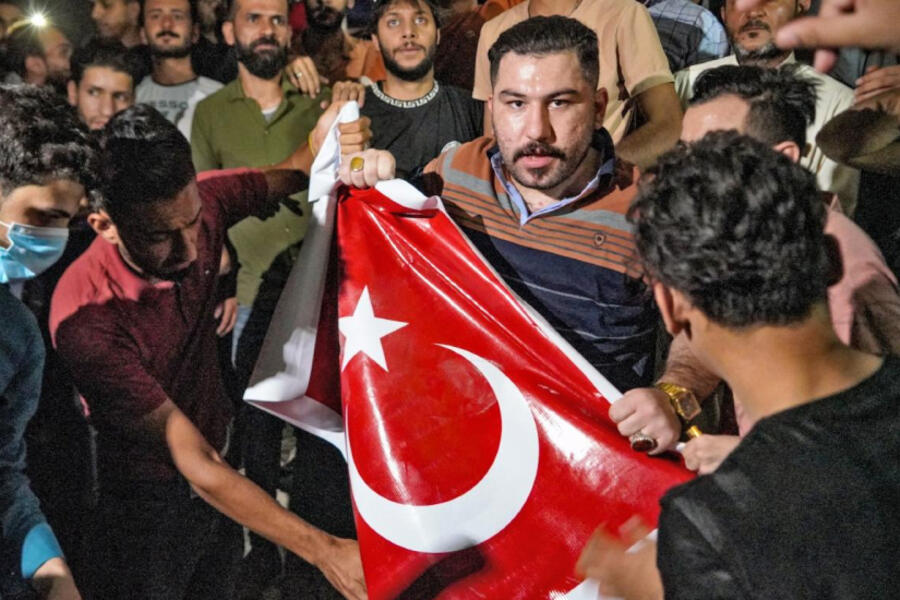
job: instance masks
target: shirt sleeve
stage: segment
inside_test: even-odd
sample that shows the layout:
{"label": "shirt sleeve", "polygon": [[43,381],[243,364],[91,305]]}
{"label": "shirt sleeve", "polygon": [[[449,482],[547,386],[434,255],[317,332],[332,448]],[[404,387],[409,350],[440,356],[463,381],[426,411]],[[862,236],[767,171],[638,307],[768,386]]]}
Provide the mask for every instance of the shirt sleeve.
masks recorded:
{"label": "shirt sleeve", "polygon": [[201,102],[195,109],[189,138],[192,151],[192,157],[195,169],[199,172],[220,168],[221,164],[216,155],[209,138],[210,126],[204,104]]}
{"label": "shirt sleeve", "polygon": [[621,20],[616,29],[618,58],[625,86],[630,96],[634,97],[650,88],[673,81],[668,61],[659,38],[656,28],[648,11],[643,5],[635,2],[629,11],[623,11]]}
{"label": "shirt sleeve", "polygon": [[25,471],[26,451],[24,437],[26,426],[36,410],[39,397],[43,364],[43,342],[36,327],[21,326],[21,335],[8,336],[16,327],[19,315],[7,315],[4,325],[7,335],[0,339],[0,524],[2,528],[2,545],[5,549],[3,570],[18,569],[25,578],[30,577],[38,567],[49,559],[62,554],[52,543],[39,548],[38,540],[47,540],[46,532],[52,537],[36,496],[30,488]]}
{"label": "shirt sleeve", "polygon": [[224,219],[225,228],[229,228],[249,216],[265,218],[276,213],[280,206],[276,199],[270,199],[267,181],[264,173],[260,170],[241,168],[236,169],[212,171],[203,173],[198,177],[198,184],[202,198],[213,203]]}
{"label": "shirt sleeve", "polygon": [[[718,528],[709,515],[693,506],[687,511],[683,510],[686,499],[677,497],[673,499],[671,494],[662,501],[663,508],[659,521],[657,564],[662,579],[665,598],[669,600],[687,600],[738,599],[749,597],[722,560],[720,554],[706,536],[712,531],[714,535]],[[721,544],[729,541],[720,539]]]}
{"label": "shirt sleeve", "polygon": [[57,351],[67,368],[79,393],[85,398],[91,410],[92,418],[108,429],[123,432],[133,431],[139,420],[163,404],[170,397],[145,366],[135,341],[118,324],[114,314],[110,314],[109,304],[96,305],[84,305],[58,325],[55,336]]}
{"label": "shirt sleeve", "polygon": [[474,99],[486,102],[491,94],[492,89],[490,78],[490,65],[488,57],[488,52],[491,46],[497,40],[497,26],[496,19],[483,24],[479,37],[475,64],[474,83],[472,95]]}

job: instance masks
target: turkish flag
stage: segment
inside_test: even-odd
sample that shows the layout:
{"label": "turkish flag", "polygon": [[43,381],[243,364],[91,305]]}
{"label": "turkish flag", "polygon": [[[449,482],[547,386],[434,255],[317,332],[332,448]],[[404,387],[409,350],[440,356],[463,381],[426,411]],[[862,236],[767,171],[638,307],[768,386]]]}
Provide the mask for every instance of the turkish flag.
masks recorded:
{"label": "turkish flag", "polygon": [[[669,488],[691,477],[678,463],[634,452],[607,416],[609,402],[620,395],[508,289],[437,203],[413,209],[376,190],[343,190],[338,201],[337,240],[339,263],[338,327],[341,340],[340,385],[347,440],[347,454],[359,538],[370,598],[561,598],[579,584],[572,567],[592,531],[602,522],[614,531],[635,513],[651,524],[657,521],[659,497]],[[315,368],[309,388],[319,387]]]}

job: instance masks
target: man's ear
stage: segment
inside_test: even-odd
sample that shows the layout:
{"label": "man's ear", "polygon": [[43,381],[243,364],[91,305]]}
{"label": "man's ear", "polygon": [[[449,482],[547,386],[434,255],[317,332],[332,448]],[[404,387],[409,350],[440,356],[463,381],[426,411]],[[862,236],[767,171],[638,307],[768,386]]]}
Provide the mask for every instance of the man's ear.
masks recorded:
{"label": "man's ear", "polygon": [[234,25],[232,21],[227,20],[222,23],[222,30],[223,38],[227,45],[234,46],[235,44]]}
{"label": "man's ear", "polygon": [[787,156],[792,162],[797,163],[803,155],[802,151],[794,141],[784,141],[777,144],[773,147],[774,150]]}
{"label": "man's ear", "polygon": [[670,288],[659,282],[655,282],[652,287],[654,296],[667,331],[674,337],[683,331],[690,337],[690,322],[687,316],[692,306],[685,296],[678,291]]}
{"label": "man's ear", "polygon": [[68,101],[71,106],[77,106],[78,102],[78,86],[73,79],[67,82],[67,93]]}
{"label": "man's ear", "polygon": [[381,49],[380,42],[379,42],[377,34],[373,33],[371,35],[371,40],[374,45],[379,51],[380,53]]}
{"label": "man's ear", "polygon": [[811,7],[811,0],[797,0],[796,6],[795,17],[803,15],[809,12]]}
{"label": "man's ear", "polygon": [[40,56],[31,55],[26,57],[24,62],[25,70],[25,82],[37,85],[42,85],[46,82],[47,72],[47,67],[45,59]]}
{"label": "man's ear", "polygon": [[192,35],[191,33],[192,44],[194,44],[199,40],[200,34],[200,27],[199,23],[195,23],[192,27]]}
{"label": "man's ear", "polygon": [[608,95],[607,91],[603,86],[595,91],[594,99],[595,109],[595,129],[598,129],[603,126],[605,119],[606,108],[608,104]]}
{"label": "man's ear", "polygon": [[108,242],[117,246],[120,242],[120,238],[117,229],[115,225],[107,213],[103,210],[90,212],[87,217],[87,221],[96,234]]}
{"label": "man's ear", "polygon": [[144,28],[142,26],[139,31],[140,38],[143,45],[148,45],[149,43],[148,37]]}

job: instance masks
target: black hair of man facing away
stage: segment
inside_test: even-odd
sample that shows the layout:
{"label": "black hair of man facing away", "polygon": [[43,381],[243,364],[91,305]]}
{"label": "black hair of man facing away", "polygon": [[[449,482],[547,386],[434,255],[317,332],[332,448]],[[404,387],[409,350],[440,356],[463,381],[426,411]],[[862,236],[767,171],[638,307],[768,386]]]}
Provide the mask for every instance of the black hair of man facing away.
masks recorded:
{"label": "black hair of man facing away", "polygon": [[787,140],[795,142],[802,153],[806,144],[807,126],[815,120],[818,82],[802,76],[796,62],[776,69],[754,66],[725,65],[703,72],[696,80],[690,106],[700,105],[725,95],[733,95],[746,101],[749,107],[744,123],[745,133],[754,138],[773,147]]}
{"label": "black hair of man facing away", "polygon": [[[626,597],[689,598],[698,595],[720,598],[883,598],[891,595],[900,558],[900,513],[895,509],[900,501],[900,437],[900,358],[883,358],[848,348],[838,340],[828,317],[826,288],[830,266],[823,227],[826,214],[813,175],[768,145],[733,132],[716,132],[664,155],[645,181],[629,214],[635,225],[636,244],[669,333],[686,333],[693,353],[704,365],[724,379],[758,423],[715,472],[673,489],[662,500],[657,561],[653,547],[628,555],[621,544],[598,536],[583,558],[583,571],[602,580],[609,594]],[[652,576],[655,561],[661,574],[661,583]]]}

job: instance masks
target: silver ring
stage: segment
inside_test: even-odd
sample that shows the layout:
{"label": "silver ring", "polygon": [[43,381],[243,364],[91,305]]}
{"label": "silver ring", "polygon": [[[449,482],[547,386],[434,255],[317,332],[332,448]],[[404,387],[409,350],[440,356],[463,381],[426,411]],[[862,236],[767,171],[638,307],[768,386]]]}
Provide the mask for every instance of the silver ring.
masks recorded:
{"label": "silver ring", "polygon": [[295,71],[294,73],[295,75],[298,79],[302,79],[303,77],[303,73],[299,71]]}
{"label": "silver ring", "polygon": [[640,431],[639,431],[629,436],[629,441],[633,450],[641,452],[649,452],[655,450],[658,446],[658,442],[655,438]]}

